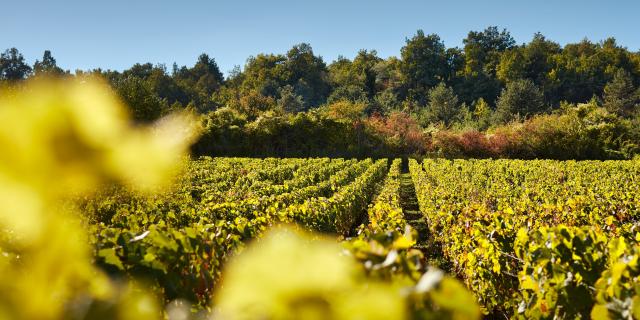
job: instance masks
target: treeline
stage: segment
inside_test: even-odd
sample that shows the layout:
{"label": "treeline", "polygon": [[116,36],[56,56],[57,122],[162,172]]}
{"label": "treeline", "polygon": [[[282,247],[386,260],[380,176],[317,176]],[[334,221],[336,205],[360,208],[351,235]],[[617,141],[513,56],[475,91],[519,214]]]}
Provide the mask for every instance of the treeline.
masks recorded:
{"label": "treeline", "polygon": [[[170,71],[163,65],[137,64],[121,72],[106,70],[76,71],[75,76],[90,74],[104,77],[128,105],[137,121],[152,121],[173,110],[189,109],[201,114],[206,127],[204,135],[194,148],[195,153],[218,155],[289,156],[323,155],[336,156],[378,156],[410,154],[468,157],[493,157],[579,159],[630,158],[639,151],[640,53],[630,51],[611,38],[598,43],[587,40],[562,46],[537,33],[530,42],[518,45],[508,31],[490,27],[481,32],[471,31],[464,40],[462,48],[447,48],[439,36],[418,31],[401,49],[400,57],[380,58],[374,50],[362,50],[352,60],[341,57],[328,64],[306,44],[297,45],[284,54],[261,54],[249,58],[243,68],[237,67],[224,78],[213,58],[203,53],[192,67],[173,65]],[[28,66],[15,47],[0,56],[0,78],[5,82],[15,82],[40,75],[73,76],[58,67],[49,51],[32,66]]]}

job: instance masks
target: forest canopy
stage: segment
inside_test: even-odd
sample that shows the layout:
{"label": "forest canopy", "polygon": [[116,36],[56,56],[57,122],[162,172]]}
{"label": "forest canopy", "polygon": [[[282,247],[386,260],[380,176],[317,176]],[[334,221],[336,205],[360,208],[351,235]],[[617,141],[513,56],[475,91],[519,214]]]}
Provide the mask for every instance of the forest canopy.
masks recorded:
{"label": "forest canopy", "polygon": [[[76,77],[95,76],[105,79],[128,107],[135,121],[142,123],[152,122],[175,110],[186,109],[200,115],[207,129],[194,148],[195,153],[212,155],[289,156],[381,156],[411,154],[469,157],[560,158],[632,158],[637,152],[639,143],[640,75],[640,52],[632,52],[611,38],[598,42],[587,40],[561,45],[536,32],[529,42],[518,44],[507,30],[492,26],[480,31],[470,31],[460,47],[447,47],[437,34],[428,34],[420,30],[406,40],[398,57],[383,58],[374,50],[360,50],[353,59],[342,57],[328,63],[307,43],[297,44],[285,53],[265,53],[249,57],[242,68],[237,67],[224,77],[213,56],[204,53],[190,66],[138,63],[123,71],[97,69],[65,71],[58,66],[52,52],[48,50],[31,66],[17,48],[10,48],[0,54],[0,82],[4,88],[19,85],[26,79],[36,77]],[[568,150],[566,143],[576,144],[574,150]]]}

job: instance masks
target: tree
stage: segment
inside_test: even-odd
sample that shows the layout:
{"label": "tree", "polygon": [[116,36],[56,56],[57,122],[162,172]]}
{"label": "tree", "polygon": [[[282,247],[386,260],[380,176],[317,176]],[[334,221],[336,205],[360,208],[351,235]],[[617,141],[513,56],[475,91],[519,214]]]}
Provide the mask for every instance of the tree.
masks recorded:
{"label": "tree", "polygon": [[640,60],[625,48],[618,46],[614,38],[610,38],[601,43],[593,43],[586,39],[578,43],[565,45],[561,53],[554,58],[556,62],[553,73],[557,87],[557,92],[555,96],[572,103],[581,103],[589,100],[594,95],[602,95],[605,86],[612,78],[612,73],[619,69],[623,69],[630,73],[636,83],[640,78]]}
{"label": "tree", "polygon": [[62,69],[57,66],[56,61],[53,57],[50,50],[45,50],[44,52],[42,61],[36,60],[33,69],[36,76],[44,75],[49,76],[59,76],[65,73]]}
{"label": "tree", "polygon": [[238,111],[242,114],[247,116],[248,120],[253,121],[262,114],[270,110],[274,110],[276,106],[276,102],[274,98],[269,96],[265,96],[256,91],[250,91],[239,98],[237,105],[231,105],[229,106]]}
{"label": "tree", "polygon": [[0,54],[0,80],[16,81],[25,79],[31,74],[32,70],[30,66],[26,64],[23,56],[15,47],[13,48],[7,49],[4,53]]}
{"label": "tree", "polygon": [[196,86],[208,96],[209,96],[223,84],[224,79],[223,75],[214,59],[209,57],[207,54],[203,53],[198,58],[198,60],[190,72],[192,79],[196,81]]}
{"label": "tree", "polygon": [[154,67],[152,63],[143,63],[145,64],[136,63],[130,68],[122,72],[122,76],[126,78],[127,77],[132,76],[137,77],[142,79],[146,79],[151,76],[152,72],[153,74]]}
{"label": "tree", "polygon": [[428,111],[431,121],[442,121],[446,126],[450,124],[459,111],[458,98],[452,88],[448,87],[442,82],[430,90],[428,94],[429,103],[428,106]]}
{"label": "tree", "polygon": [[476,101],[474,105],[473,116],[474,120],[476,123],[476,129],[481,130],[486,130],[490,126],[492,111],[488,103],[483,99],[481,98]]}
{"label": "tree", "polygon": [[377,50],[371,50],[370,51],[364,50],[360,50],[355,58],[354,57],[353,66],[358,74],[365,91],[370,99],[374,97],[377,91],[376,84],[377,75],[374,68],[378,62],[383,60],[377,56]]}
{"label": "tree", "polygon": [[521,79],[508,83],[505,89],[503,89],[496,103],[496,120],[503,123],[512,120],[517,116],[526,117],[540,112],[544,110],[543,94],[531,80],[527,79]]}
{"label": "tree", "polygon": [[540,33],[536,33],[531,41],[522,48],[522,53],[524,61],[524,67],[525,77],[530,79],[538,86],[544,86],[547,81],[548,73],[554,68],[554,57],[562,51],[559,44],[548,40]]}
{"label": "tree", "polygon": [[198,58],[197,62],[191,69],[184,66],[178,69],[174,67],[174,72],[173,77],[180,88],[186,93],[190,100],[196,104],[198,109],[202,112],[211,111],[215,106],[212,100],[212,95],[224,84],[224,78],[217,65],[214,59],[203,53]]}
{"label": "tree", "polygon": [[129,108],[134,119],[139,122],[150,122],[159,118],[168,108],[166,101],[157,96],[150,84],[143,79],[133,76],[128,76],[119,80],[114,84],[115,90]]}
{"label": "tree", "polygon": [[304,111],[314,106],[318,106],[325,102],[331,90],[327,68],[321,57],[315,56],[309,44],[303,43],[293,47],[285,55],[279,54],[261,54],[249,58],[241,75],[236,76],[233,85],[239,87],[243,95],[252,92],[257,92],[262,96],[279,99],[281,88],[288,85],[292,87],[295,94],[303,98],[304,106]]}
{"label": "tree", "polygon": [[260,54],[254,57],[252,56],[248,58],[243,73],[235,78],[241,81],[237,84],[243,92],[256,91],[265,96],[277,97],[278,91],[278,87],[286,85],[288,81],[288,76],[286,68],[286,58],[284,55],[264,54]]}
{"label": "tree", "polygon": [[502,54],[498,65],[496,71],[496,75],[498,79],[504,83],[515,81],[515,80],[525,78],[525,64],[523,55],[521,49],[516,48],[507,51]]}
{"label": "tree", "polygon": [[[150,63],[146,63],[142,64],[136,63],[131,68],[124,70],[118,78],[124,79],[129,77],[133,77],[144,80],[155,94],[162,99],[167,99],[168,104],[175,105],[179,104],[184,106],[189,104],[190,100],[186,92],[181,88],[173,77],[169,76],[165,65],[161,64],[154,65]],[[119,79],[111,81],[119,81]]]}
{"label": "tree", "polygon": [[484,72],[489,74],[493,74],[500,58],[500,53],[514,47],[515,41],[506,29],[499,32],[497,26],[490,26],[481,32],[469,31],[467,38],[463,40],[465,57],[466,61],[465,66],[465,73],[468,75],[476,74]]}
{"label": "tree", "polygon": [[304,102],[301,96],[297,95],[294,91],[293,87],[289,85],[280,88],[280,97],[277,101],[277,105],[281,108],[286,112],[292,113],[296,113],[300,112],[304,110]]}
{"label": "tree", "polygon": [[554,57],[561,52],[560,46],[556,43],[548,40],[540,33],[536,33],[531,41],[527,44],[520,46],[513,47],[502,53],[499,60],[496,71],[497,77],[504,83],[513,81],[518,79],[525,78],[532,80],[538,87],[544,87],[548,80],[549,72],[554,68]]}
{"label": "tree", "polygon": [[453,86],[461,82],[464,76],[465,58],[464,53],[461,49],[456,47],[457,48],[449,48],[446,50],[447,72],[445,75],[444,82],[451,86]]}
{"label": "tree", "polygon": [[326,65],[321,57],[314,55],[312,48],[308,43],[302,43],[295,46],[287,52],[285,67],[287,73],[285,79],[287,84],[292,86],[297,94],[303,97],[305,104],[305,108],[307,109],[313,106],[318,106],[325,102],[330,92],[330,87],[328,74]]}
{"label": "tree", "polygon": [[483,72],[475,74],[465,75],[460,82],[455,85],[455,90],[463,102],[471,104],[476,100],[481,98],[487,101],[495,101],[497,98],[502,88],[502,83],[494,76]]}
{"label": "tree", "polygon": [[350,123],[354,123],[360,120],[364,115],[366,107],[366,104],[362,103],[345,101],[339,101],[328,105],[327,108],[327,114],[331,119],[346,121]]}
{"label": "tree", "polygon": [[633,80],[628,72],[620,69],[615,74],[612,80],[605,86],[603,98],[604,102],[604,107],[609,111],[624,117],[628,117],[636,113],[640,107],[640,90],[635,88],[633,84]]}
{"label": "tree", "polygon": [[377,73],[375,68],[378,63],[383,60],[377,56],[376,50],[369,51],[365,50],[360,50],[358,54],[352,62],[344,57],[340,57],[333,63],[329,67],[329,76],[335,93],[329,98],[329,102],[337,101],[335,92],[340,92],[337,97],[348,96],[355,96],[360,100],[363,95],[365,99],[372,99],[375,95],[377,91]]}
{"label": "tree", "polygon": [[385,114],[389,114],[393,111],[396,111],[400,109],[401,105],[397,95],[390,89],[385,90],[380,92],[374,97],[374,103],[381,113]]}
{"label": "tree", "polygon": [[471,103],[477,99],[482,98],[487,101],[495,101],[500,92],[502,85],[496,78],[496,72],[503,53],[515,47],[515,41],[506,29],[499,31],[496,26],[491,26],[482,31],[478,32],[474,31],[469,32],[467,36],[463,41],[464,47],[464,70],[461,72],[464,76],[463,81],[456,85],[456,90],[464,102]]}
{"label": "tree", "polygon": [[448,72],[448,65],[445,47],[439,36],[435,34],[425,35],[422,30],[418,30],[417,34],[412,39],[407,39],[406,44],[401,50],[402,63],[401,64],[401,69],[405,83],[409,90],[409,94],[413,100],[415,100],[422,104],[426,101],[426,94],[429,88],[433,87],[445,79]]}
{"label": "tree", "polygon": [[380,61],[373,66],[373,70],[376,75],[376,91],[381,92],[386,90],[390,90],[396,94],[398,94],[403,84],[403,77],[401,69],[402,62],[397,58],[392,56],[385,60]]}
{"label": "tree", "polygon": [[345,86],[336,87],[326,101],[329,103],[333,103],[333,102],[345,100],[353,102],[367,102],[369,99],[367,94],[361,86],[355,85],[349,85]]}

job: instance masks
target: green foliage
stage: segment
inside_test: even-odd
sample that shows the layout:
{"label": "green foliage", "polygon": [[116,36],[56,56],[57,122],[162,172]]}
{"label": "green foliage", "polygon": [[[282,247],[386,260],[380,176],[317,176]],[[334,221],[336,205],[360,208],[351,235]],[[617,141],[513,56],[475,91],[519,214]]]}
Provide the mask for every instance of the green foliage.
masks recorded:
{"label": "green foliage", "polygon": [[326,65],[321,57],[315,56],[310,45],[304,43],[295,46],[284,55],[269,55],[261,54],[255,57],[250,57],[245,65],[239,85],[242,92],[258,92],[262,95],[276,99],[280,98],[278,90],[286,86],[291,86],[296,95],[300,96],[304,102],[304,111],[313,106],[317,106],[325,102],[330,90]]}
{"label": "green foliage", "polygon": [[471,31],[463,41],[466,61],[465,70],[465,74],[484,73],[491,74],[494,70],[501,53],[511,48],[515,45],[515,41],[511,36],[509,32],[504,29],[500,32],[496,26],[491,26],[480,32]]}
{"label": "green foliage", "polygon": [[455,94],[452,88],[448,87],[442,82],[430,90],[429,89],[428,97],[427,118],[433,122],[442,122],[446,125],[450,124],[458,114],[460,111],[458,103],[458,98]]}
{"label": "green foliage", "polygon": [[[406,221],[399,199],[401,160],[365,160],[317,158],[212,158],[186,159],[182,157],[196,130],[186,116],[173,116],[147,128],[132,125],[116,98],[101,85],[68,81],[16,86],[0,95],[0,138],[5,152],[0,163],[0,242],[0,318],[54,319],[71,318],[169,318],[177,312],[188,318],[193,313],[231,318],[336,318],[479,319],[482,310],[486,315],[510,318],[612,318],[634,319],[640,317],[640,286],[638,212],[640,201],[639,161],[614,161],[426,160],[421,164],[410,158],[409,167],[420,209],[432,236],[461,282],[426,264],[424,253],[417,249],[416,233]],[[549,134],[566,130],[559,141],[581,148],[596,140],[598,152],[622,144],[613,140],[630,124],[592,103],[578,106],[565,105],[561,114],[542,116],[521,126]],[[310,121],[337,128],[364,126],[362,120],[328,122],[313,111],[288,116],[258,107],[263,102],[275,103],[275,98],[258,93],[246,105],[255,107],[255,121],[249,122],[247,114],[231,107],[218,108],[205,122],[209,129],[236,132],[234,127],[262,134],[287,132],[281,117],[294,124],[290,128],[308,128]],[[388,122],[369,123],[369,128],[403,134],[406,141],[415,138],[414,121],[392,112]],[[126,72],[133,85],[147,85],[158,68],[140,65]],[[540,150],[559,152],[534,135],[528,142]],[[285,223],[292,227],[269,233],[270,227]],[[482,111],[484,102],[480,99],[474,109]],[[297,229],[321,231],[306,235]],[[168,179],[180,172],[178,180]]]}
{"label": "green foliage", "polygon": [[212,110],[215,106],[212,102],[211,98],[212,94],[218,90],[224,84],[224,79],[214,59],[203,53],[198,58],[196,63],[192,68],[182,67],[176,70],[173,77],[180,88],[197,107],[200,111],[204,112]]}
{"label": "green foliage", "polygon": [[496,75],[498,79],[504,83],[508,83],[521,79],[525,78],[525,66],[523,54],[518,48],[507,51],[501,55],[499,63],[496,70]]}
{"label": "green foliage", "polygon": [[474,103],[473,114],[474,127],[479,130],[486,130],[490,126],[492,114],[492,111],[488,103],[481,98]]}
{"label": "green foliage", "polygon": [[303,98],[295,93],[292,86],[288,85],[280,89],[279,95],[280,97],[277,101],[277,105],[285,111],[292,113],[296,113],[304,110],[304,103]]}
{"label": "green foliage", "polygon": [[604,106],[609,112],[617,114],[624,117],[630,117],[637,114],[640,109],[640,89],[636,89],[633,84],[633,80],[628,72],[622,70],[618,70],[611,81],[605,86],[603,98],[604,102]]}
{"label": "green foliage", "polygon": [[478,318],[480,314],[475,298],[455,280],[444,275],[442,271],[432,267],[428,267],[424,262],[424,256],[422,252],[415,248],[417,233],[405,222],[403,212],[399,200],[401,159],[394,159],[378,194],[369,207],[368,212],[369,221],[367,225],[360,225],[358,237],[344,244],[353,256],[359,261],[367,276],[371,278],[412,286],[409,292],[407,305],[412,312],[412,319],[442,319],[459,318],[471,319]]}
{"label": "green foliage", "polygon": [[0,56],[0,80],[14,81],[27,79],[26,78],[30,75],[32,71],[31,67],[25,63],[25,60],[22,54],[15,47],[5,50]]}
{"label": "green foliage", "polygon": [[487,122],[492,113],[486,112],[483,117],[472,115],[464,123],[461,132],[446,130],[435,133],[430,147],[440,155],[447,157],[545,159],[567,160],[572,159],[632,159],[637,152],[640,141],[635,128],[635,122],[623,119],[606,111],[593,101],[587,104],[573,105],[564,103],[561,111],[550,114],[534,116],[521,123],[516,122],[491,128],[485,133],[479,132],[481,120],[485,118]]}
{"label": "green foliage", "polygon": [[387,89],[378,93],[374,98],[374,102],[380,109],[381,113],[388,114],[394,111],[399,111],[401,105],[397,95],[390,90]]}
{"label": "green foliage", "polygon": [[133,76],[124,78],[114,84],[114,88],[117,93],[123,100],[126,105],[130,106],[133,119],[140,122],[150,122],[158,119],[162,115],[168,111],[169,107],[166,101],[161,99],[155,92],[149,83],[141,78]]}
{"label": "green foliage", "polygon": [[426,35],[420,29],[413,38],[407,39],[406,44],[401,50],[402,61],[400,67],[403,77],[404,82],[409,91],[408,96],[423,105],[426,104],[426,96],[428,89],[445,80],[445,76],[447,73],[447,61],[445,51],[445,47],[439,36],[434,34]]}
{"label": "green foliage", "polygon": [[[391,139],[396,133],[378,132],[377,122],[361,120],[365,115],[366,104],[341,101],[320,110],[283,115],[256,112],[257,116],[249,119],[244,111],[233,108],[222,108],[203,117],[205,127],[203,136],[193,147],[195,155],[216,155],[255,156],[305,157],[316,156],[347,157],[386,156],[395,153],[395,145],[384,140],[387,133]],[[412,150],[423,150],[425,146],[423,142]],[[414,142],[407,140],[407,144]]]}
{"label": "green foliage", "polygon": [[383,231],[392,230],[404,231],[406,223],[403,216],[399,197],[400,187],[400,173],[401,159],[394,159],[391,164],[389,171],[381,189],[372,204],[368,210],[368,219],[369,223],[367,228],[371,230],[379,230]]}
{"label": "green foliage", "polygon": [[199,308],[206,308],[214,288],[220,276],[222,265],[229,253],[241,246],[241,237],[237,230],[230,228],[223,223],[213,224],[198,223],[179,229],[161,223],[147,227],[145,232],[138,234],[130,230],[110,227],[98,227],[92,231],[96,264],[112,275],[127,275],[154,285],[158,295],[162,296],[169,302],[178,299],[200,304]]}
{"label": "green foliage", "polygon": [[615,319],[627,319],[629,318],[640,319],[640,246],[638,243],[639,237],[637,232],[634,240],[629,241],[621,237],[613,239],[609,242],[609,256],[608,267],[594,285],[597,291],[596,298],[596,305],[591,313],[592,318]]}
{"label": "green foliage", "polygon": [[360,102],[359,103],[355,103],[344,100],[332,103],[327,106],[327,115],[331,118],[337,120],[344,120],[352,123],[364,117],[365,113],[366,105]]}
{"label": "green foliage", "polygon": [[487,313],[509,317],[549,319],[556,318],[585,318],[591,315],[632,318],[637,309],[637,264],[636,249],[638,238],[636,213],[638,184],[633,177],[639,169],[637,161],[580,162],[492,160],[425,160],[421,166],[416,160],[410,160],[410,171],[415,184],[420,208],[428,221],[430,230],[442,247],[444,255],[453,262],[455,270],[484,306]]}
{"label": "green foliage", "polygon": [[368,101],[367,95],[365,91],[360,86],[352,85],[347,86],[342,86],[335,88],[327,100],[328,103],[331,104],[342,101],[357,102],[364,102]]}
{"label": "green foliage", "polygon": [[[427,35],[420,31],[406,41],[398,57],[381,58],[375,50],[360,50],[353,59],[341,57],[328,64],[305,43],[295,45],[285,53],[261,54],[249,58],[243,68],[237,66],[224,78],[212,56],[202,53],[191,67],[174,65],[170,72],[163,64],[139,63],[121,72],[109,70],[76,71],[75,77],[100,76],[106,79],[128,105],[138,122],[150,122],[172,111],[187,110],[200,114],[203,122],[216,123],[194,149],[199,154],[237,156],[399,156],[406,153],[437,154],[448,156],[577,159],[632,158],[638,151],[640,135],[638,115],[640,72],[640,55],[621,46],[612,37],[600,42],[582,41],[561,46],[537,32],[529,42],[517,46],[509,31],[491,26],[483,30],[469,32],[461,48],[447,48],[437,34]],[[11,47],[0,56],[0,87],[20,86],[20,80],[33,75],[64,75],[49,51],[34,66],[33,72],[17,49]],[[570,110],[566,118],[564,104],[581,105],[593,98],[620,119],[607,118],[601,127],[585,118],[576,119]],[[423,127],[407,135],[383,128],[399,118],[391,118],[398,111],[406,112]],[[326,106],[346,106],[353,106],[365,106],[363,113],[349,111],[327,117]],[[227,125],[214,118],[218,109],[233,110],[235,119]],[[566,148],[574,139],[581,143],[578,149]]]}
{"label": "green foliage", "polygon": [[377,81],[379,72],[376,68],[377,64],[383,60],[377,56],[377,51],[360,50],[353,61],[341,57],[329,66],[329,75],[333,89],[329,98],[329,102],[345,99],[353,101],[371,100],[378,90],[378,86]]}
{"label": "green foliage", "polygon": [[56,61],[49,50],[45,50],[43,56],[42,61],[37,60],[34,64],[33,70],[35,76],[43,76],[41,75],[50,76],[59,76],[65,74],[65,73],[61,68],[57,66]]}
{"label": "green foliage", "polygon": [[527,117],[545,110],[544,108],[543,94],[532,81],[527,79],[528,80],[516,80],[507,84],[506,88],[501,93],[496,103],[496,121],[500,123],[504,123],[520,117]]}
{"label": "green foliage", "polygon": [[587,318],[594,304],[591,288],[604,270],[607,262],[606,254],[607,238],[604,234],[587,228],[570,228],[563,226],[548,228],[541,228],[533,232],[523,229],[519,231],[514,244],[514,249],[517,257],[522,260],[522,268],[518,275],[520,283],[515,299],[518,304],[517,316],[530,319],[569,318]]}
{"label": "green foliage", "polygon": [[[428,271],[419,251],[411,248],[415,234],[404,222],[397,198],[400,159],[394,160],[390,173],[375,201],[378,205],[368,207],[387,171],[387,160],[298,159],[203,158],[187,163],[187,171],[169,192],[149,198],[132,196],[126,189],[107,192],[85,203],[81,207],[93,220],[92,239],[97,264],[113,277],[129,277],[144,280],[166,304],[178,299],[199,310],[208,310],[213,298],[216,310],[230,312],[232,317],[241,317],[244,312],[235,307],[252,302],[263,307],[249,312],[280,312],[292,315],[299,311],[280,299],[306,300],[310,294],[324,301],[328,292],[313,284],[317,273],[324,275],[319,283],[328,281],[326,267],[337,257],[351,266],[338,269],[330,275],[345,273],[349,275],[339,287],[352,283],[359,288],[381,287],[380,294],[399,301],[407,318],[430,319],[461,316],[471,319],[478,318],[479,311],[470,295],[460,284],[436,271]],[[283,222],[298,222],[301,227],[343,237],[355,233],[357,225],[368,213],[369,217],[379,217],[378,222],[358,227],[357,237],[343,240],[343,246],[349,250],[348,258],[337,254],[323,255],[320,263],[313,256],[324,250],[333,251],[315,240],[290,238],[290,232],[276,236],[278,245],[287,245],[291,250],[275,249],[282,254],[291,254],[298,263],[284,257],[280,266],[274,268],[273,263],[243,262],[246,267],[238,267],[238,261],[254,260],[258,254],[273,259],[273,254],[265,247],[274,233],[262,237],[269,226]],[[245,289],[228,289],[249,284],[272,293],[261,294],[259,301],[247,298]],[[355,309],[343,307],[343,298],[331,311],[336,317],[344,312],[355,313]],[[390,215],[382,205],[389,199],[395,199],[395,215]],[[289,293],[286,298],[271,291],[282,289]],[[245,243],[253,239],[259,244],[245,248]],[[450,301],[466,301],[464,309]],[[308,267],[300,267],[300,261],[309,263]],[[352,289],[360,295],[369,291]],[[371,301],[358,299],[362,303],[368,306]],[[409,294],[398,295],[398,289]],[[299,252],[297,246],[306,249]]]}

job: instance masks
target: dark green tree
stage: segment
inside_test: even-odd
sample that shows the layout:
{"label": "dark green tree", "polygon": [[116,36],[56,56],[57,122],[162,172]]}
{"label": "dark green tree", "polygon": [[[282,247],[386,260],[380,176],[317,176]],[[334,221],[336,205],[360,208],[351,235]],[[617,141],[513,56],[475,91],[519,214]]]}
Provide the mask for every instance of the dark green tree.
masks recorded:
{"label": "dark green tree", "polygon": [[134,119],[139,122],[150,122],[155,120],[162,116],[168,109],[168,105],[166,101],[157,96],[149,83],[143,79],[135,76],[128,76],[120,79],[114,83],[114,89],[124,102],[129,108]]}
{"label": "dark green tree", "polygon": [[315,56],[311,46],[306,43],[296,45],[286,53],[286,84],[293,86],[295,92],[303,98],[307,109],[313,106],[318,106],[325,102],[330,92],[330,87],[327,67],[321,57]]}
{"label": "dark green tree", "polygon": [[401,107],[401,103],[399,100],[397,95],[390,89],[385,90],[380,92],[374,97],[373,102],[374,112],[377,112],[388,115],[393,111],[398,111]]}
{"label": "dark green tree", "polygon": [[331,89],[327,67],[321,57],[315,55],[310,45],[304,43],[295,46],[284,55],[280,54],[261,54],[248,59],[243,72],[234,77],[233,85],[239,87],[239,91],[243,94],[258,92],[262,96],[276,99],[280,98],[281,88],[288,85],[292,87],[295,94],[303,98],[304,104],[304,110],[320,105],[326,101]]}
{"label": "dark green tree", "polygon": [[217,65],[214,59],[203,53],[198,58],[197,62],[191,69],[184,66],[180,68],[175,68],[173,77],[177,84],[186,95],[190,101],[194,103],[199,111],[204,112],[213,110],[216,106],[213,101],[212,96],[224,83],[224,78]]}
{"label": "dark green tree", "polygon": [[628,72],[620,69],[615,74],[612,80],[605,86],[603,98],[604,102],[604,107],[609,111],[624,117],[629,117],[637,113],[640,108],[640,90],[633,85],[633,80]]}
{"label": "dark green tree", "polygon": [[447,65],[447,72],[444,79],[445,83],[451,86],[454,86],[461,83],[464,74],[465,62],[465,58],[464,53],[461,49],[457,48],[448,48],[445,53],[446,57]]}
{"label": "dark green tree", "polygon": [[553,73],[553,79],[556,89],[555,95],[563,100],[574,103],[580,103],[588,101],[595,95],[602,96],[605,85],[612,79],[614,70],[622,69],[630,73],[636,83],[640,78],[640,60],[637,55],[630,52],[625,48],[618,45],[612,37],[600,43],[593,43],[586,39],[578,43],[565,45],[561,53],[557,55]]}
{"label": "dark green tree", "polygon": [[527,78],[532,80],[537,86],[544,86],[547,82],[548,74],[554,67],[554,57],[561,52],[561,47],[556,43],[548,40],[540,33],[536,33],[533,38],[529,43],[522,47],[522,54],[524,61],[524,76]]}
{"label": "dark green tree", "polygon": [[292,113],[296,113],[300,112],[304,110],[304,103],[303,98],[295,93],[293,87],[288,84],[280,89],[279,97],[280,97],[277,101],[277,105],[281,108],[286,112]]}
{"label": "dark green tree", "polygon": [[508,83],[505,89],[503,89],[496,103],[496,111],[495,115],[497,123],[504,123],[519,117],[526,117],[544,111],[544,103],[543,94],[535,84],[530,79],[521,79]]}
{"label": "dark green tree", "polygon": [[163,99],[167,100],[169,104],[175,104],[177,103],[184,106],[188,105],[190,101],[187,93],[178,83],[173,77],[168,74],[165,65],[160,64],[153,67],[146,78],[147,81],[153,89],[156,95]]}
{"label": "dark green tree", "polygon": [[197,89],[203,91],[208,97],[223,84],[224,80],[223,75],[214,59],[203,53],[198,58],[198,60],[194,66],[190,71],[190,76],[196,83]]}
{"label": "dark green tree", "polygon": [[145,64],[136,63],[130,68],[122,72],[122,76],[125,77],[133,76],[138,78],[145,79],[149,78],[151,74],[152,74],[154,69],[154,65],[151,63],[143,63]]}
{"label": "dark green tree", "polygon": [[33,69],[36,76],[44,75],[47,76],[59,76],[65,73],[60,67],[58,67],[55,59],[52,55],[50,50],[45,50],[43,56],[42,61],[36,60]]}
{"label": "dark green tree", "polygon": [[373,98],[377,92],[376,83],[377,75],[374,68],[382,59],[377,56],[377,52],[374,50],[369,51],[365,50],[360,50],[354,60],[352,65],[353,67],[353,71],[356,75],[362,87],[368,98]]}
{"label": "dark green tree", "polygon": [[26,65],[23,55],[15,47],[13,48],[7,49],[4,53],[0,54],[0,80],[14,81],[23,80],[30,76],[32,72],[32,68],[27,64]]}
{"label": "dark green tree", "polygon": [[428,90],[447,78],[448,68],[447,57],[445,47],[439,36],[435,34],[425,35],[422,30],[418,30],[417,34],[412,38],[406,40],[406,44],[401,50],[401,56],[402,60],[400,68],[406,85],[408,89],[408,94],[409,98],[421,104],[426,104]]}
{"label": "dark green tree", "polygon": [[465,57],[466,61],[465,68],[465,74],[470,75],[476,74],[484,72],[490,75],[493,75],[500,58],[501,53],[515,46],[515,41],[506,28],[499,32],[497,26],[491,26],[480,32],[473,31],[469,32],[467,38],[463,39]]}
{"label": "dark green tree", "polygon": [[507,30],[499,31],[496,26],[491,26],[482,31],[471,31],[463,41],[464,47],[464,70],[461,72],[464,76],[463,80],[459,81],[456,85],[456,90],[459,94],[464,102],[470,104],[477,99],[482,98],[487,101],[495,101],[500,91],[502,85],[496,77],[496,71],[502,55],[506,51],[515,47],[515,41]]}
{"label": "dark green tree", "polygon": [[442,122],[446,125],[449,125],[455,118],[459,111],[458,97],[457,97],[452,88],[448,87],[442,82],[435,87],[429,90],[428,97],[429,102],[428,105],[428,110],[429,120]]}
{"label": "dark green tree", "polygon": [[337,101],[335,92],[339,92],[338,96],[342,97],[346,94],[353,96],[355,92],[358,99],[361,99],[361,95],[364,95],[365,99],[372,99],[375,95],[378,89],[377,82],[377,73],[375,67],[382,59],[378,57],[375,50],[370,51],[364,50],[360,50],[358,54],[352,62],[346,58],[340,57],[328,67],[330,80],[333,87],[334,94],[328,100]]}
{"label": "dark green tree", "polygon": [[169,104],[179,104],[185,106],[191,101],[187,93],[180,87],[175,79],[167,73],[166,66],[162,64],[154,65],[150,63],[141,64],[137,63],[130,68],[122,72],[121,78],[135,77],[144,80],[157,96],[163,99],[166,99]]}

